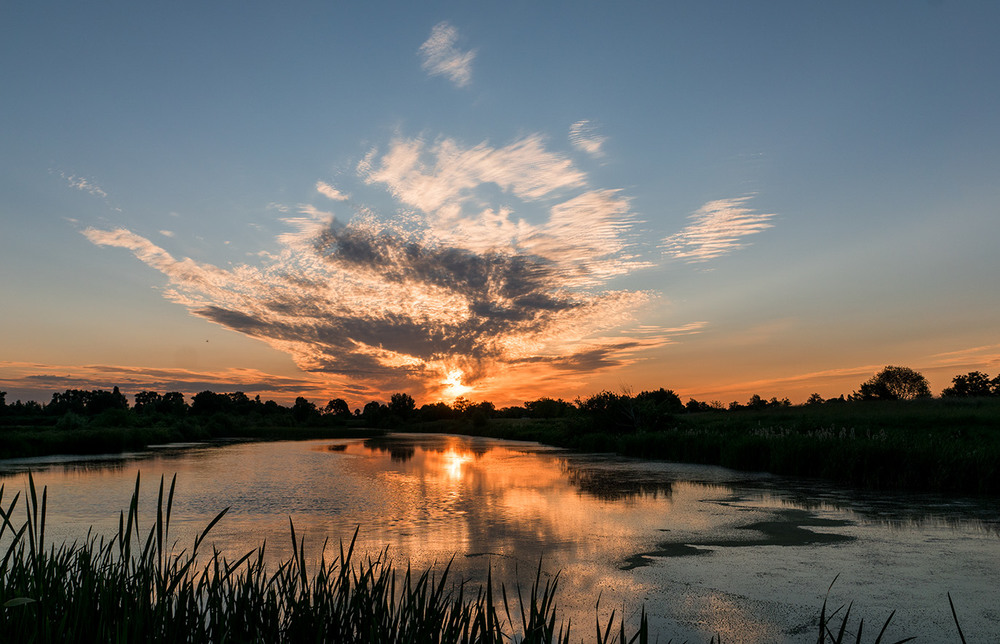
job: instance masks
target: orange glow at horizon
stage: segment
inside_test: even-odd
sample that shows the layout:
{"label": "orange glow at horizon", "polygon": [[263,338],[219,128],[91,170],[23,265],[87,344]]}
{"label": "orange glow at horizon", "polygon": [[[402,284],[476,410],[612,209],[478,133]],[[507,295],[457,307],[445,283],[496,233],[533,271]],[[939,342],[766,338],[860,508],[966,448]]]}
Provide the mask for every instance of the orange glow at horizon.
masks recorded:
{"label": "orange glow at horizon", "polygon": [[445,385],[443,392],[444,396],[453,400],[463,395],[468,392],[473,390],[473,388],[462,384],[463,370],[456,369],[449,372],[447,378],[441,383]]}

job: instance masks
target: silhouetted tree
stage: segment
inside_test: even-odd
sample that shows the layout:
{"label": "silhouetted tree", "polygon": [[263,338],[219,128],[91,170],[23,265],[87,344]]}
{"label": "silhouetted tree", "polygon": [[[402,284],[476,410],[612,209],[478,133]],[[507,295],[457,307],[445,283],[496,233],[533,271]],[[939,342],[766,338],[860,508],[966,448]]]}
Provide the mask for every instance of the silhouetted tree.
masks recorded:
{"label": "silhouetted tree", "polygon": [[81,415],[93,416],[105,411],[114,409],[123,410],[128,410],[128,400],[116,385],[112,391],[100,390],[87,391],[71,389],[61,393],[53,393],[51,401],[45,409],[48,414],[59,416],[71,412]]}
{"label": "silhouetted tree", "polygon": [[93,414],[97,414],[109,410],[128,410],[129,406],[127,397],[121,393],[118,386],[114,386],[111,392],[100,390],[91,391],[91,396],[87,406],[88,413]]}
{"label": "silhouetted tree", "polygon": [[703,412],[710,411],[714,408],[709,403],[700,401],[690,398],[688,402],[684,406],[685,410],[689,413]]}
{"label": "silhouetted tree", "polygon": [[823,404],[824,400],[822,396],[818,393],[812,393],[808,398],[805,404],[808,405],[816,405]]}
{"label": "silhouetted tree", "polygon": [[336,417],[347,417],[351,416],[351,411],[347,402],[340,398],[330,399],[324,408],[324,413]]}
{"label": "silhouetted tree", "polygon": [[635,432],[638,426],[635,401],[629,395],[620,395],[605,390],[582,401],[578,400],[577,405],[579,409],[588,419],[595,429],[617,433]]}
{"label": "silhouetted tree", "polygon": [[160,400],[158,410],[163,413],[175,416],[182,416],[187,412],[188,408],[187,403],[185,402],[183,393],[174,391],[165,393]]}
{"label": "silhouetted tree", "polygon": [[371,401],[364,406],[361,416],[368,426],[380,426],[388,415],[388,410],[387,406],[376,401]]}
{"label": "silhouetted tree", "polygon": [[34,400],[30,400],[23,403],[19,400],[14,405],[20,409],[17,410],[20,414],[32,416],[39,416],[43,414],[45,410],[43,408],[41,404]]}
{"label": "silhouetted tree", "polygon": [[190,408],[192,415],[201,416],[206,416],[221,412],[224,413],[229,411],[231,402],[228,396],[224,394],[217,394],[214,392],[206,390],[198,393],[193,396]]}
{"label": "silhouetted tree", "polygon": [[405,393],[395,393],[390,396],[390,401],[388,406],[390,413],[399,418],[405,420],[411,416],[416,406],[413,398]]}
{"label": "silhouetted tree", "polygon": [[485,425],[487,421],[495,415],[495,406],[492,402],[486,401],[476,402],[466,401],[463,399],[464,403],[461,408],[460,414],[463,417],[471,420],[474,426],[480,427]]}
{"label": "silhouetted tree", "polygon": [[522,406],[508,406],[497,410],[496,415],[501,418],[526,418],[528,415],[526,408]]}
{"label": "silhouetted tree", "polygon": [[660,388],[654,391],[643,391],[636,396],[636,400],[643,402],[648,402],[654,405],[657,413],[662,414],[671,414],[680,413],[684,410],[684,406],[678,395],[673,391]]}
{"label": "silhouetted tree", "polygon": [[7,410],[7,406],[6,404],[5,397],[7,392],[0,391],[0,415],[4,415]]}
{"label": "silhouetted tree", "polygon": [[469,406],[473,404],[470,400],[462,396],[458,396],[453,402],[452,409],[459,415],[463,414]]}
{"label": "silhouetted tree", "polygon": [[133,410],[138,413],[150,413],[157,412],[162,398],[158,392],[152,391],[140,391],[134,395],[134,401]]}
{"label": "silhouetted tree", "polygon": [[859,389],[852,397],[857,400],[910,400],[918,398],[930,397],[931,393],[928,382],[922,374],[907,367],[887,366],[877,374],[861,385]]}
{"label": "silhouetted tree", "polygon": [[454,418],[456,416],[456,412],[444,402],[438,402],[431,404],[426,404],[420,407],[416,414],[416,418],[420,421],[436,421]]}
{"label": "silhouetted tree", "polygon": [[231,392],[233,393],[224,394],[229,400],[228,408],[229,412],[238,415],[244,416],[249,414],[255,410],[255,401],[251,401],[247,395],[243,391]]}
{"label": "silhouetted tree", "polygon": [[305,422],[319,415],[316,405],[303,397],[299,396],[295,400],[292,410],[292,415],[295,421],[301,423]]}
{"label": "silhouetted tree", "polygon": [[533,401],[528,401],[524,403],[524,409],[529,418],[559,418],[571,415],[575,412],[575,408],[572,403],[559,399],[555,399],[543,397]]}
{"label": "silhouetted tree", "polygon": [[974,371],[963,375],[958,375],[953,378],[952,382],[952,386],[947,388],[942,391],[942,397],[971,397],[988,396],[994,394],[994,385],[987,374],[978,371]]}
{"label": "silhouetted tree", "polygon": [[86,405],[88,396],[88,392],[83,390],[68,389],[61,393],[54,392],[49,403],[45,408],[46,413],[57,416],[70,412],[82,415],[86,413]]}

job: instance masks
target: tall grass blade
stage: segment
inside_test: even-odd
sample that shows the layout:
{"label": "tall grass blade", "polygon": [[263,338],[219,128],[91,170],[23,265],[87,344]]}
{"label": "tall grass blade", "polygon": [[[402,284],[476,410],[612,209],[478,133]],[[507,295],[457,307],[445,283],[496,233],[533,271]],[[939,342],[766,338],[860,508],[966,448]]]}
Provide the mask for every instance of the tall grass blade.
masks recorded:
{"label": "tall grass blade", "polygon": [[951,610],[956,627],[958,631],[961,642],[965,644],[966,642],[964,635],[962,631],[954,604],[950,594],[950,591],[947,594]]}

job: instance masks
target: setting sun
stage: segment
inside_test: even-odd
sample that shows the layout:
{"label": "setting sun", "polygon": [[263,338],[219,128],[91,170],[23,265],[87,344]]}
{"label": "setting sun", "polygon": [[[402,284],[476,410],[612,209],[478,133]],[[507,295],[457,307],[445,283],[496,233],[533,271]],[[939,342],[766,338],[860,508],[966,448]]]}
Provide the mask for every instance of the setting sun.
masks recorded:
{"label": "setting sun", "polygon": [[463,371],[457,369],[448,373],[448,376],[442,383],[445,387],[442,393],[446,398],[454,400],[472,390],[474,388],[462,384]]}

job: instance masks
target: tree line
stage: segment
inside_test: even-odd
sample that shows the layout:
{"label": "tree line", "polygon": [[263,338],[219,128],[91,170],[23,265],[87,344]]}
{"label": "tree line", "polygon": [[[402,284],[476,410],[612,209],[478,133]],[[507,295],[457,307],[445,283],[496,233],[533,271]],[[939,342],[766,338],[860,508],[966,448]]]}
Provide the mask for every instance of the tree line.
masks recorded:
{"label": "tree line", "polygon": [[[491,402],[458,398],[451,404],[436,402],[418,406],[412,396],[402,392],[392,394],[387,402],[372,401],[352,411],[344,398],[335,398],[320,406],[299,395],[290,407],[239,391],[230,393],[201,392],[186,400],[182,392],[139,391],[132,404],[116,385],[111,391],[72,389],[54,393],[46,405],[34,401],[6,403],[6,392],[0,392],[0,414],[5,424],[34,425],[54,424],[63,428],[94,426],[126,426],[152,422],[181,421],[222,424],[287,425],[358,424],[371,427],[391,427],[406,423],[463,420],[479,425],[493,418],[574,419],[614,433],[664,428],[676,415],[714,411],[735,412],[785,408],[793,406],[787,398],[751,396],[747,403],[688,400],[685,404],[673,390],[663,388],[636,393],[604,391],[572,402],[546,397],[499,409]],[[907,367],[887,366],[849,395],[825,399],[814,392],[805,405],[838,404],[878,400],[911,400],[933,396],[925,376]],[[1000,396],[1000,375],[992,378],[980,371],[954,376],[952,384],[941,392],[942,398]]]}

